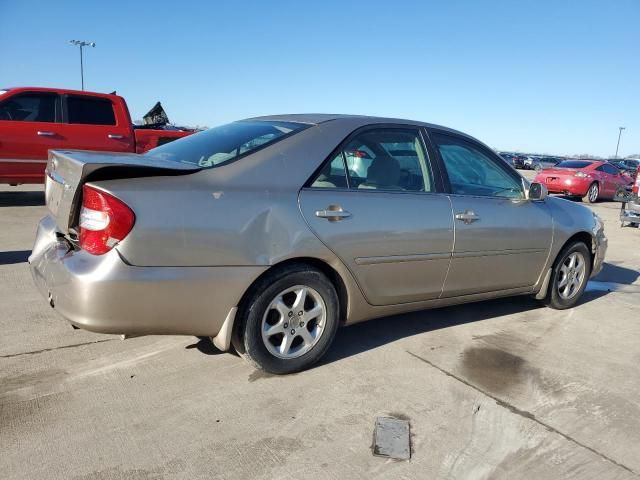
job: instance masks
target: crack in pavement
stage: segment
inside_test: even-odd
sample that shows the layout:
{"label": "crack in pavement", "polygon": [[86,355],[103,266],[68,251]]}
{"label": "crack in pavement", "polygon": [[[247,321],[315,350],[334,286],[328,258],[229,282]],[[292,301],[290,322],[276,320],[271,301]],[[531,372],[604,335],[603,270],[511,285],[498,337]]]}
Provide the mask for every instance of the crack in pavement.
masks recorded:
{"label": "crack in pavement", "polygon": [[458,381],[495,401],[497,405],[504,408],[517,415],[535,422],[546,429],[548,431],[559,435],[565,439],[593,453],[605,460],[619,467],[636,476],[640,476],[640,474],[629,467],[598,451],[593,448],[562,432],[550,425],[537,418],[534,414],[526,410],[522,410],[482,389],[462,378],[440,367],[429,360],[407,350],[405,350],[406,353],[436,369],[447,376],[452,378]]}
{"label": "crack in pavement", "polygon": [[119,339],[110,338],[112,339],[106,339],[88,342],[67,345],[56,347],[26,352],[16,353],[14,354],[0,355],[0,358],[11,358],[26,355],[31,355],[43,353],[57,350],[77,347],[82,346],[95,344],[119,340]]}

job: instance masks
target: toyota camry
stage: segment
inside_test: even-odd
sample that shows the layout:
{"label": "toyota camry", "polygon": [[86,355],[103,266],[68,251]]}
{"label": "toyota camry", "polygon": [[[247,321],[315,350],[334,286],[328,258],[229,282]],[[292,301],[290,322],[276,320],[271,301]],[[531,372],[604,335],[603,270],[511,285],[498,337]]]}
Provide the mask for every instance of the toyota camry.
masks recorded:
{"label": "toyota camry", "polygon": [[556,310],[575,306],[589,278],[601,269],[607,245],[601,221],[590,209],[563,199],[548,197],[545,185],[528,182],[484,143],[455,130],[421,122],[361,116],[302,114],[252,118],[217,127],[138,155],[59,150],[50,152],[46,174],[45,196],[49,214],[40,221],[29,264],[36,284],[49,304],[74,326],[97,332],[131,335],[179,334],[211,337],[220,350],[234,349],[259,368],[278,374],[300,371],[318,361],[329,348],[340,326],[399,313],[508,296],[530,295]]}

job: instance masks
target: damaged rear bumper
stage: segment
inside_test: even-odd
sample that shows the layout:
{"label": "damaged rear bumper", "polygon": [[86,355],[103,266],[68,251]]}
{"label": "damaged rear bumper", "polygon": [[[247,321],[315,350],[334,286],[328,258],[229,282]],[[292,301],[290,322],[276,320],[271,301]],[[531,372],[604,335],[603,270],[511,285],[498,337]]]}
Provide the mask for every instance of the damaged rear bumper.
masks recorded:
{"label": "damaged rear bumper", "polygon": [[[128,265],[115,249],[103,255],[97,256],[75,249],[57,231],[54,219],[48,215],[39,224],[34,247],[29,260],[31,273],[38,288],[54,309],[75,326],[94,332],[133,335],[164,334],[182,334],[215,337],[221,330],[228,330],[238,303],[247,288],[266,268],[249,266],[203,267],[139,267]],[[229,346],[227,341],[218,343]]]}

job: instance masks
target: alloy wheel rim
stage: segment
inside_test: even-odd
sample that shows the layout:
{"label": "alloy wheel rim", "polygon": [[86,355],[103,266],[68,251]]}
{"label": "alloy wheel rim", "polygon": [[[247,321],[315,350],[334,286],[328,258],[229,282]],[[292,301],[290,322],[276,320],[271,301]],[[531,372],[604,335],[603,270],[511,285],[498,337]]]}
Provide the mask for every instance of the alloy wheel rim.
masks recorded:
{"label": "alloy wheel rim", "polygon": [[318,342],[324,331],[326,323],[326,305],[320,294],[313,288],[302,285],[296,285],[282,291],[271,301],[262,318],[261,329],[262,340],[269,353],[279,358],[286,359],[291,359],[299,357],[310,351]]}
{"label": "alloy wheel rim", "polygon": [[564,260],[560,268],[557,284],[558,293],[560,297],[566,300],[570,299],[576,296],[582,286],[585,279],[586,265],[584,256],[579,252],[573,252]]}
{"label": "alloy wheel rim", "polygon": [[595,184],[591,186],[589,190],[589,199],[591,202],[595,202],[597,200],[598,194],[598,188],[596,184]]}

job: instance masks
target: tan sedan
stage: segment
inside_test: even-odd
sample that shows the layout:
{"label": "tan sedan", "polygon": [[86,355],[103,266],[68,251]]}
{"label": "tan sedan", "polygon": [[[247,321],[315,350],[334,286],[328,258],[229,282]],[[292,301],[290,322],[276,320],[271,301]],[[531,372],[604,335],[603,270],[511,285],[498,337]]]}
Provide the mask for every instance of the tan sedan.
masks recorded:
{"label": "tan sedan", "polygon": [[330,346],[339,326],[397,313],[513,295],[532,295],[554,308],[574,307],[591,276],[601,269],[607,243],[600,220],[588,208],[562,199],[547,197],[544,185],[530,184],[486,146],[461,132],[421,122],[373,117],[329,115],[286,115],[249,119],[217,127],[139,155],[52,150],[47,168],[46,197],[50,214],[41,221],[30,262],[34,280],[49,303],[75,326],[98,332],[128,334],[182,334],[208,336],[224,351],[232,346],[258,367],[278,374],[302,370],[320,359]]}

